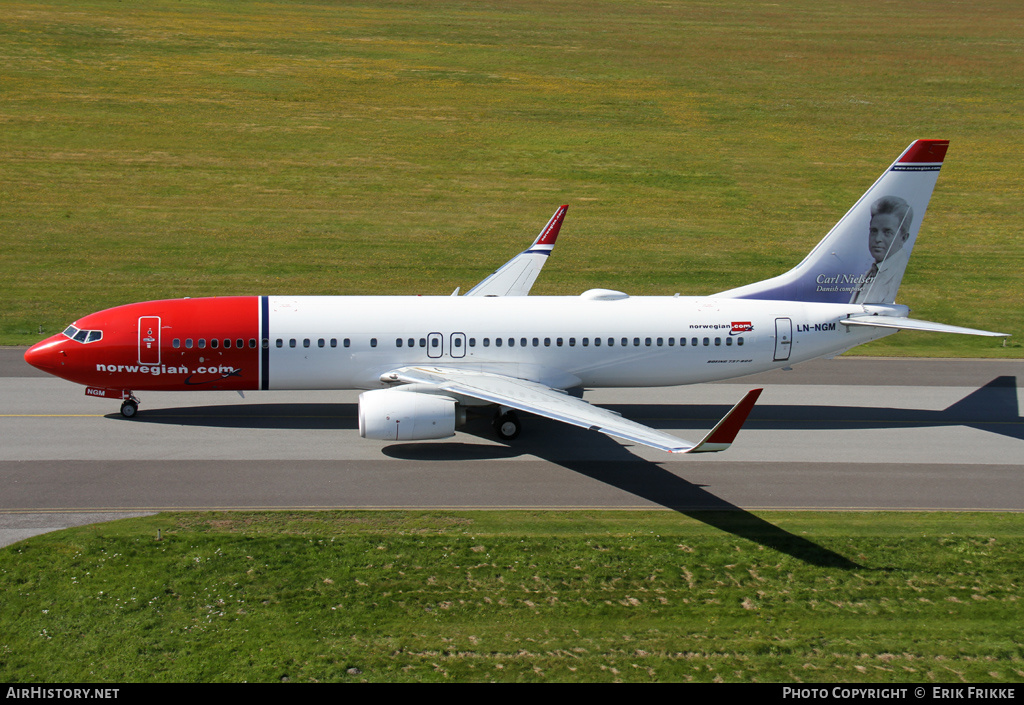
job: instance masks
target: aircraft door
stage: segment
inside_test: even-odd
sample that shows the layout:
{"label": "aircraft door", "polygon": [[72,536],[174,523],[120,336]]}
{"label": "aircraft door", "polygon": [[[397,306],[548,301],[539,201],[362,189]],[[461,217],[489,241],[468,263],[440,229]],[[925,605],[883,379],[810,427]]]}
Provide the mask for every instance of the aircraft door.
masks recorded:
{"label": "aircraft door", "polygon": [[466,335],[463,333],[452,333],[450,337],[449,354],[452,358],[461,358],[465,357],[466,351]]}
{"label": "aircraft door", "polygon": [[776,318],[776,329],[774,361],[785,361],[789,359],[792,345],[792,320],[789,318]]}
{"label": "aircraft door", "polygon": [[146,316],[139,318],[138,333],[138,361],[140,365],[159,365],[161,361],[160,346],[161,329],[160,322],[160,317]]}
{"label": "aircraft door", "polygon": [[434,332],[427,335],[427,354],[429,358],[437,358],[441,357],[444,351],[443,340],[443,334]]}

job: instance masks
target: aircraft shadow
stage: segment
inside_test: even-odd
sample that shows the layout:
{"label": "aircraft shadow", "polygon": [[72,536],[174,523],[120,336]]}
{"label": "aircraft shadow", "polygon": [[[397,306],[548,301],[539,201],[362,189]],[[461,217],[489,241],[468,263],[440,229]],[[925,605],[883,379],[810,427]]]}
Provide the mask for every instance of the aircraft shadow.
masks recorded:
{"label": "aircraft shadow", "polygon": [[135,423],[146,423],[219,428],[272,429],[297,430],[352,430],[358,428],[357,405],[350,403],[257,403],[253,404],[215,405],[153,409],[142,407],[134,419],[125,419],[118,413],[107,414],[107,418]]}
{"label": "aircraft shadow", "polygon": [[[1024,440],[1024,421],[1019,412],[1016,376],[1000,376],[942,411],[903,408],[757,404],[748,418],[746,428],[813,430],[831,429],[898,428],[937,426],[965,426]],[[141,409],[131,423],[157,423],[190,426],[308,430],[324,429],[349,430],[357,428],[357,405],[353,403],[256,403],[231,405],[182,407],[163,409]],[[684,424],[702,428],[724,416],[730,407],[726,405],[689,404],[612,404],[603,406],[633,420],[655,428],[673,430]],[[514,445],[521,445],[529,435],[529,423],[527,431]],[[123,420],[119,413],[111,413],[107,418]]]}
{"label": "aircraft shadow", "polygon": [[[382,449],[385,455],[399,459],[444,462],[511,458],[526,455],[532,455],[732,534],[780,551],[810,564],[845,569],[858,568],[857,564],[832,551],[777,527],[652,462],[636,457],[625,447],[605,436],[544,419],[531,419],[526,433],[510,446],[485,443],[444,442],[393,444]],[[294,404],[253,404],[153,409],[140,412],[131,422],[227,428],[354,430],[357,426],[357,406],[353,404],[298,403]],[[474,418],[462,430],[466,434],[490,441],[493,435],[487,419]],[[665,414],[679,415],[679,408],[665,405]],[[707,414],[706,407],[693,406],[692,410]],[[110,414],[108,418],[121,419],[120,414]]]}
{"label": "aircraft shadow", "polygon": [[[943,410],[926,410],[909,408],[863,407],[808,405],[784,405],[756,404],[744,428],[812,430],[840,430],[951,426],[964,426],[1024,440],[1024,421],[1019,412],[1016,376],[1000,376]],[[659,429],[679,428],[681,422],[699,428],[722,417],[730,407],[723,405],[675,405],[622,404],[603,406],[637,422]]]}
{"label": "aircraft shadow", "polygon": [[[424,461],[445,461],[498,459],[532,455],[734,535],[784,553],[812,565],[844,569],[862,568],[846,557],[778,527],[651,462],[633,455],[628,448],[605,436],[544,419],[531,419],[524,435],[509,446],[486,443],[442,442],[391,444],[381,451],[391,458]],[[909,426],[967,426],[1024,440],[1024,424],[1017,401],[1017,378],[1013,376],[999,377],[941,411],[871,407],[836,407],[805,405],[757,405],[748,420],[747,427],[813,429],[905,428]],[[156,409],[141,412],[132,422],[235,428],[351,430],[357,428],[357,404],[273,403]],[[729,407],[703,404],[632,404],[605,406],[653,428],[678,428],[680,420],[701,427],[725,414]],[[490,441],[493,435],[486,419],[472,419],[460,432]]]}
{"label": "aircraft shadow", "polygon": [[[457,443],[404,443],[387,446],[382,452],[390,457],[408,460],[448,462],[475,459],[497,459],[531,455],[716,528],[768,548],[772,548],[811,565],[844,569],[854,569],[863,567],[835,552],[805,538],[792,534],[717,496],[703,487],[676,475],[657,463],[633,455],[628,448],[605,436],[552,421],[538,419],[529,427],[530,439],[522,437],[509,446]],[[485,439],[491,436],[489,424],[470,424],[462,430]]]}

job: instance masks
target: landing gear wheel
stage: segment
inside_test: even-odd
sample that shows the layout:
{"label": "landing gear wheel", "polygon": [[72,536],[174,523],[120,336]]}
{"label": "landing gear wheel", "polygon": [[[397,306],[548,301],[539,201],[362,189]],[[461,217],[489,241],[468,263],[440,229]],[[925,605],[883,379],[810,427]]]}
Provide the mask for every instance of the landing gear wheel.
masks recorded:
{"label": "landing gear wheel", "polygon": [[509,441],[516,439],[519,435],[522,429],[522,425],[517,415],[513,410],[508,412],[495,414],[493,425],[497,434],[502,440]]}
{"label": "landing gear wheel", "polygon": [[135,417],[138,411],[138,401],[130,398],[124,401],[121,406],[120,412],[124,418],[131,418]]}

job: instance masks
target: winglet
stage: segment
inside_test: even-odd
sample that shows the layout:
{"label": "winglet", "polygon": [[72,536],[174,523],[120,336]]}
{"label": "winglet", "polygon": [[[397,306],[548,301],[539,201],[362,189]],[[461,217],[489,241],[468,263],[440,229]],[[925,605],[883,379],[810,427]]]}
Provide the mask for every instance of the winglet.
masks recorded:
{"label": "winglet", "polygon": [[[532,245],[527,251],[533,251],[537,252],[544,251],[549,252],[555,243],[568,208],[567,204],[559,207],[547,224],[542,230]],[[540,246],[548,246],[544,250],[536,249]]]}
{"label": "winglet", "polygon": [[556,211],[529,248],[514,257],[493,273],[468,291],[464,296],[527,296],[553,248],[569,205],[562,205]]}
{"label": "winglet", "polygon": [[740,430],[757,400],[764,389],[751,389],[722,419],[696,446],[684,452],[690,453],[699,452],[716,452],[728,449]]}

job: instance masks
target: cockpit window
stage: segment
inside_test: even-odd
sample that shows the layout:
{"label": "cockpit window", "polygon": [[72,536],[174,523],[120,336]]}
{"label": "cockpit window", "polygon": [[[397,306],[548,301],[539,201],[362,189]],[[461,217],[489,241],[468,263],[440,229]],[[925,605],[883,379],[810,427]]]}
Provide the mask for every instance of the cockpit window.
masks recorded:
{"label": "cockpit window", "polygon": [[79,329],[73,325],[69,325],[62,333],[69,338],[82,343],[89,343],[96,342],[102,339],[102,331],[98,330],[87,330]]}

